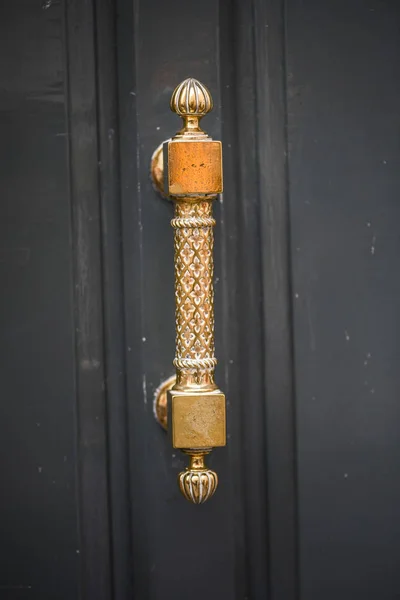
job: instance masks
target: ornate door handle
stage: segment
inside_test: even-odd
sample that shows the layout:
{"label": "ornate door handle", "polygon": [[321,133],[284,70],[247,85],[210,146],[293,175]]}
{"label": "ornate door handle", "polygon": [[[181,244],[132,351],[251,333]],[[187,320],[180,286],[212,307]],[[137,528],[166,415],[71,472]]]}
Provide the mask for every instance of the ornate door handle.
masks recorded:
{"label": "ornate door handle", "polygon": [[168,427],[174,448],[178,448],[190,456],[190,464],[178,477],[179,489],[189,501],[198,504],[205,502],[214,494],[218,483],[217,474],[205,466],[205,457],[213,448],[226,445],[225,397],[214,382],[214,372],[217,361],[214,354],[213,228],[215,223],[212,213],[212,204],[222,189],[222,157],[221,142],[212,140],[200,127],[200,119],[213,109],[212,97],[207,88],[195,79],[185,79],[173,92],[170,104],[171,110],[182,117],[184,126],[174,137],[163,144],[163,157],[160,149],[153,155],[152,172],[154,182],[175,202],[175,217],[171,222],[174,232],[174,243],[176,323],[176,353],[173,363],[176,369],[176,379],[169,380],[160,388],[156,398],[156,413],[162,422],[166,394],[168,398]]}

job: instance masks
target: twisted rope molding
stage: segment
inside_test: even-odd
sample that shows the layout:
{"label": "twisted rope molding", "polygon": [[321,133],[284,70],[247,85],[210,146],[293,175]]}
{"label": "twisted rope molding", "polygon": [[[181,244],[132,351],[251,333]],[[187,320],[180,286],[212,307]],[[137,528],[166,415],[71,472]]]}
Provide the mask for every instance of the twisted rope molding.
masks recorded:
{"label": "twisted rope molding", "polygon": [[177,229],[178,228],[190,228],[207,227],[211,227],[215,226],[216,222],[214,218],[205,216],[206,217],[177,217],[171,220],[171,224],[173,228]]}
{"label": "twisted rope molding", "polygon": [[218,360],[214,357],[211,358],[197,359],[174,358],[173,364],[176,368],[181,369],[197,369],[214,370]]}

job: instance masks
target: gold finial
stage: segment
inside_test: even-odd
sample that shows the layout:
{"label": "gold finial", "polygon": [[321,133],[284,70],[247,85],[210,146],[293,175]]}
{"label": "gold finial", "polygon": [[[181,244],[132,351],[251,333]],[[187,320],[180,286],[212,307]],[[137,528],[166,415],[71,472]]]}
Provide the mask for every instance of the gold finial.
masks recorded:
{"label": "gold finial", "polygon": [[204,461],[204,456],[210,452],[206,451],[191,451],[187,450],[185,451],[190,457],[190,466],[184,471],[179,474],[178,481],[180,490],[187,500],[195,504],[201,504],[205,502],[214,495],[218,484],[218,477],[216,473],[205,466]]}
{"label": "gold finial", "polygon": [[209,90],[201,83],[197,80],[192,78],[188,78],[178,85],[173,92],[170,103],[171,110],[183,118],[184,128],[179,132],[181,135],[191,133],[203,133],[199,125],[199,120],[211,111],[213,107],[213,101]]}
{"label": "gold finial", "polygon": [[202,117],[212,110],[213,106],[213,103],[211,95],[208,89],[204,85],[194,78],[188,78],[178,85],[173,92],[170,103],[171,110],[182,117],[187,116],[195,116]]}

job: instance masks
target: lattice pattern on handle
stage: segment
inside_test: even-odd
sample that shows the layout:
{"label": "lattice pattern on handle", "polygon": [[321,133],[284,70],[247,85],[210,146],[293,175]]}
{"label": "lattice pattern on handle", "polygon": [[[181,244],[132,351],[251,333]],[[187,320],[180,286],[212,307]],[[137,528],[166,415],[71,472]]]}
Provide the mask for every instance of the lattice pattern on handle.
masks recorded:
{"label": "lattice pattern on handle", "polygon": [[213,276],[213,227],[215,222],[212,216],[212,200],[197,200],[190,202],[186,201],[176,201],[176,214],[171,223],[175,230],[174,240],[175,252],[175,287],[176,309],[176,354],[174,363],[181,374],[193,375],[197,384],[211,380],[216,362],[214,355],[214,317]]}

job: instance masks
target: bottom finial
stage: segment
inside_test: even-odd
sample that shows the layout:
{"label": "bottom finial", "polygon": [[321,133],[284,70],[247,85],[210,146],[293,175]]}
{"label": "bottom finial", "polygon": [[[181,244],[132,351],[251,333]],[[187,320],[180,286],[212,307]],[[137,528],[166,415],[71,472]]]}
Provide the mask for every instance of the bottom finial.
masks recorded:
{"label": "bottom finial", "polygon": [[190,455],[190,464],[188,468],[179,474],[178,481],[180,490],[187,500],[195,504],[202,504],[212,497],[216,490],[218,485],[218,477],[216,473],[206,467],[204,460],[205,455],[209,453],[208,451],[193,451],[187,450],[184,452]]}

